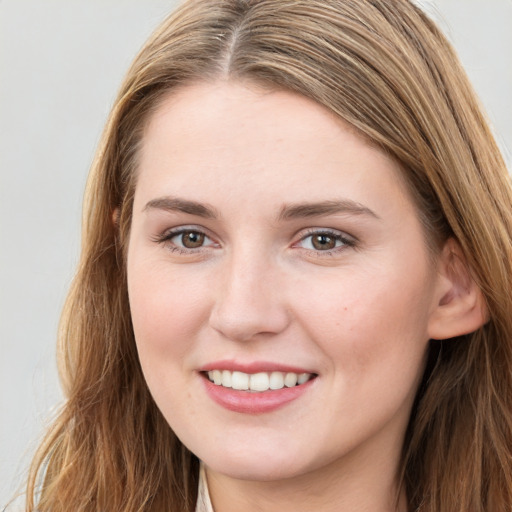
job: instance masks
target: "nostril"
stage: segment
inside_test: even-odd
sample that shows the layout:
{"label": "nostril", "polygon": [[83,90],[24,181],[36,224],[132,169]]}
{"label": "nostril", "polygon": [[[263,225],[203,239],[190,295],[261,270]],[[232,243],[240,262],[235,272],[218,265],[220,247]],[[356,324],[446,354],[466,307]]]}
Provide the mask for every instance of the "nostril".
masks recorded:
{"label": "nostril", "polygon": [[288,316],[285,311],[280,311],[276,310],[270,311],[249,311],[236,313],[235,311],[229,312],[224,309],[216,312],[212,313],[210,320],[210,326],[215,330],[230,340],[244,342],[250,341],[255,338],[268,338],[283,332],[289,324]]}

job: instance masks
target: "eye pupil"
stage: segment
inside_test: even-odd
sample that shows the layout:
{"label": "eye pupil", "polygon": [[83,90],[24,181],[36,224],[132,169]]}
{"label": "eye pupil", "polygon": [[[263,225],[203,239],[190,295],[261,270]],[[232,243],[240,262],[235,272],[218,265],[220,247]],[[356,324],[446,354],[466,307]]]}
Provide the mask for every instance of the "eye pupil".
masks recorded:
{"label": "eye pupil", "polygon": [[336,243],[335,238],[331,236],[326,234],[318,234],[312,237],[312,243],[315,249],[322,250],[326,250],[333,249]]}
{"label": "eye pupil", "polygon": [[182,234],[182,243],[184,247],[189,248],[197,248],[202,246],[204,242],[205,235],[201,233],[194,231],[189,231]]}

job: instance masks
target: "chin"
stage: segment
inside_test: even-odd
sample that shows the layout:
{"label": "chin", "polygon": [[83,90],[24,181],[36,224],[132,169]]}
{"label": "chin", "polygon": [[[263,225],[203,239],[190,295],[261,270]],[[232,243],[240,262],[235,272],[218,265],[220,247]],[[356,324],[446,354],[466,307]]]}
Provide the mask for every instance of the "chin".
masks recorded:
{"label": "chin", "polygon": [[255,450],[241,448],[236,450],[232,447],[228,450],[216,450],[205,454],[200,458],[207,467],[214,471],[234,479],[266,482],[284,480],[296,477],[315,469],[315,464],[299,449],[288,450],[282,445],[280,449],[273,446],[266,449],[260,446]]}

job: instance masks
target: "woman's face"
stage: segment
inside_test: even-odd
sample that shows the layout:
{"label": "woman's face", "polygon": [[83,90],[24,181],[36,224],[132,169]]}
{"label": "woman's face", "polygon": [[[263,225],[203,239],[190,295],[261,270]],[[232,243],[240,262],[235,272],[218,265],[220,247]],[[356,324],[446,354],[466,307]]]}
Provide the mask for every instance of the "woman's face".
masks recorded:
{"label": "woman's face", "polygon": [[399,166],[316,103],[288,92],[268,92],[230,82],[185,87],[167,98],[150,120],[142,147],[128,254],[128,284],[133,325],[143,372],[156,403],[182,442],[205,462],[210,469],[232,477],[260,480],[288,478],[339,466],[357,471],[360,463],[389,472],[395,469],[414,397],[423,371],[429,333],[429,319],[436,306],[436,273],[416,211],[402,181]]}

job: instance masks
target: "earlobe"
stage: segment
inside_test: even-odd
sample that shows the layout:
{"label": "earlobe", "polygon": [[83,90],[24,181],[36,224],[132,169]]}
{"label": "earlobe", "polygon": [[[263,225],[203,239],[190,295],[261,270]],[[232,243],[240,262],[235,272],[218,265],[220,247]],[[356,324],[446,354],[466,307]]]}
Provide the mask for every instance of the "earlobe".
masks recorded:
{"label": "earlobe", "polygon": [[436,287],[434,308],[429,317],[428,334],[430,338],[439,340],[451,338],[473,332],[482,326],[487,320],[487,310],[483,294],[473,278],[465,257],[457,241],[451,237],[445,244],[439,257],[438,266],[438,274]]}

